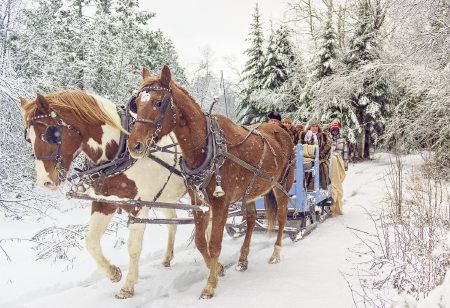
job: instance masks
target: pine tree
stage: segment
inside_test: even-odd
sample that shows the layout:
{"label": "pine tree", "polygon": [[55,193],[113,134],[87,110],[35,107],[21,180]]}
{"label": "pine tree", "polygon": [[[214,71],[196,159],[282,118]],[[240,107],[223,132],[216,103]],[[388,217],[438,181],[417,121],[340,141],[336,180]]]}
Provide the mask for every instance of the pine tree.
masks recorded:
{"label": "pine tree", "polygon": [[255,91],[260,90],[262,86],[263,74],[265,60],[263,50],[264,37],[262,29],[261,16],[259,12],[258,4],[256,4],[255,10],[255,14],[252,15],[254,20],[251,26],[252,31],[250,32],[248,40],[251,46],[244,52],[249,58],[242,73],[245,74],[244,78],[240,81],[245,84],[240,94],[243,98],[237,108],[237,113],[242,115],[238,120],[242,123],[250,123],[255,121],[259,121],[264,119],[266,115],[265,111],[260,109],[256,106],[256,102],[251,100],[251,94]]}
{"label": "pine tree", "polygon": [[283,69],[284,75],[283,84],[289,77],[293,73],[296,61],[294,48],[291,39],[291,30],[287,26],[281,25],[279,29],[276,30],[276,37],[275,52],[278,57],[280,62]]}
{"label": "pine tree", "polygon": [[327,19],[322,30],[322,32],[319,39],[320,47],[318,51],[316,59],[318,59],[314,65],[313,78],[319,80],[326,76],[330,76],[334,71],[334,62],[337,57],[337,37],[335,31],[333,27],[332,16],[332,12],[329,8],[327,15]]}
{"label": "pine tree", "polygon": [[24,31],[17,33],[13,46],[16,71],[20,71],[36,85],[38,91],[46,93],[68,88],[85,90],[104,96],[118,103],[124,103],[139,82],[143,65],[148,67],[154,74],[158,74],[164,64],[170,65],[175,79],[182,84],[186,83],[183,71],[178,64],[178,60],[172,42],[164,37],[161,31],[148,31],[142,27],[155,14],[140,11],[136,0],[115,2],[100,0],[96,1],[96,12],[89,11],[90,15],[85,15],[84,6],[95,2],[89,0],[55,0],[47,1],[41,0],[31,9],[24,11]]}
{"label": "pine tree", "polygon": [[[301,94],[302,105],[298,110],[295,117],[302,121],[308,121],[312,116],[317,117],[316,110],[320,106],[316,106],[316,101],[315,94],[321,86],[321,81],[325,78],[332,75],[335,71],[335,66],[338,55],[337,48],[337,36],[333,27],[332,12],[332,7],[331,5],[327,12],[327,18],[317,38],[318,48],[317,52],[311,64],[311,68],[312,72],[304,88],[302,95]],[[321,119],[326,119],[328,115],[322,114]]]}
{"label": "pine tree", "polygon": [[[358,157],[370,158],[370,154],[369,149],[375,138],[379,137],[384,128],[385,122],[391,111],[390,100],[390,91],[389,82],[385,77],[380,74],[380,69],[375,68],[368,73],[364,79],[359,91],[353,93],[351,100],[352,112],[358,122],[351,125],[358,130],[357,146],[358,144]],[[350,50],[345,59],[347,66],[351,73],[359,70],[364,66],[379,60],[380,56],[378,50],[378,37],[377,32],[373,26],[373,20],[367,0],[361,0],[359,6],[359,10],[358,19],[355,32],[350,41]]]}
{"label": "pine tree", "polygon": [[280,42],[279,31],[275,32],[271,23],[270,34],[268,40],[267,49],[265,55],[266,61],[264,65],[261,87],[263,89],[273,90],[278,88],[283,85],[283,84],[287,78],[287,73],[282,61],[282,54],[279,53],[277,46]]}

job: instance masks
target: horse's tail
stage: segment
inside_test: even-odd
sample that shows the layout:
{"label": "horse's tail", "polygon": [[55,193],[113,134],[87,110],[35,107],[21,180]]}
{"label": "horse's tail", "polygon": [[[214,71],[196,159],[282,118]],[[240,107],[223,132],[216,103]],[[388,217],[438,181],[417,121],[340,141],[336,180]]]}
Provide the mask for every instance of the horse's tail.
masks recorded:
{"label": "horse's tail", "polygon": [[271,189],[264,197],[265,218],[267,221],[268,225],[268,229],[267,231],[269,235],[273,233],[274,231],[274,227],[276,223],[277,219],[277,211],[278,207],[275,195],[273,189]]}

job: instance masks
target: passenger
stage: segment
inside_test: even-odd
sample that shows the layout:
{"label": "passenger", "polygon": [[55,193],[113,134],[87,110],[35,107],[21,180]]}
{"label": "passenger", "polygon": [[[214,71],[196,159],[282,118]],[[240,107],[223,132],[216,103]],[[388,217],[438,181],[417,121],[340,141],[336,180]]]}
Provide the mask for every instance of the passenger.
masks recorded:
{"label": "passenger", "polygon": [[291,138],[293,138],[293,134],[292,133],[286,126],[282,125],[280,113],[276,111],[272,111],[267,115],[268,119],[268,123],[277,125],[283,129],[289,134]]}
{"label": "passenger", "polygon": [[297,145],[298,143],[299,137],[298,133],[295,129],[290,118],[289,117],[285,117],[282,121],[282,126],[284,126],[290,133],[292,140],[293,138],[294,145]]}
{"label": "passenger", "polygon": [[[319,158],[320,166],[319,170],[320,176],[320,185],[323,187],[327,187],[331,183],[329,175],[330,173],[330,167],[329,154],[331,149],[331,145],[329,143],[328,134],[321,129],[317,120],[311,119],[308,124],[305,131],[301,132],[299,138],[299,143],[301,144],[318,145],[319,149]],[[314,190],[314,183],[312,179],[311,173],[307,172],[305,175],[305,180],[307,184],[308,190]]]}
{"label": "passenger", "polygon": [[331,138],[331,142],[333,150],[333,152],[338,153],[342,158],[344,162],[345,171],[348,171],[348,145],[345,139],[341,136],[340,132],[340,128],[337,122],[333,123],[330,129],[331,134],[332,134]]}
{"label": "passenger", "polygon": [[281,116],[279,112],[275,111],[271,111],[268,115],[268,123],[271,124],[280,125],[281,123]]}
{"label": "passenger", "polygon": [[304,129],[303,124],[302,126],[301,122],[297,122],[297,125],[296,123],[295,128],[298,132],[300,135],[300,131],[301,133]]}

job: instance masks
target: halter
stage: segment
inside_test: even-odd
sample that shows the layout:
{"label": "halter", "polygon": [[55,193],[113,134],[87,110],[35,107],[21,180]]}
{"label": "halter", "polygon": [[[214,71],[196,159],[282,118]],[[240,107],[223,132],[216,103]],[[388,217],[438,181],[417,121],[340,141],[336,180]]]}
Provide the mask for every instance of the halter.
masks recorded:
{"label": "halter", "polygon": [[150,99],[149,91],[164,91],[170,93],[170,100],[167,93],[163,98],[162,101],[156,101],[153,106],[153,110],[156,110],[157,106],[159,108],[163,116],[156,121],[141,118],[137,118],[134,122],[140,122],[149,123],[155,125],[156,129],[153,133],[151,139],[146,140],[147,145],[146,154],[154,141],[156,143],[159,139],[159,135],[168,110],[169,104],[170,103],[173,115],[174,123],[176,123],[176,111],[173,102],[173,93],[172,89],[160,87],[146,86],[139,92],[131,98],[129,103],[129,107],[132,112],[137,113],[137,106],[135,101],[138,96],[143,95],[142,101],[145,102]]}
{"label": "halter", "polygon": [[[55,168],[58,173],[58,179],[65,181],[67,174],[67,169],[63,161],[61,156],[62,140],[62,127],[64,126],[74,131],[81,136],[81,133],[77,129],[66,123],[58,116],[56,111],[51,111],[51,113],[47,115],[42,115],[31,118],[30,125],[34,123],[45,125],[47,127],[45,132],[43,136],[43,141],[47,142],[50,145],[57,144],[57,149],[49,156],[36,156],[32,153],[31,157],[36,160],[51,160],[55,159],[56,163]],[[44,118],[56,118],[58,126],[48,124],[37,119],[43,119]],[[27,129],[25,129],[25,140],[31,143],[31,141],[26,138],[27,134]]]}

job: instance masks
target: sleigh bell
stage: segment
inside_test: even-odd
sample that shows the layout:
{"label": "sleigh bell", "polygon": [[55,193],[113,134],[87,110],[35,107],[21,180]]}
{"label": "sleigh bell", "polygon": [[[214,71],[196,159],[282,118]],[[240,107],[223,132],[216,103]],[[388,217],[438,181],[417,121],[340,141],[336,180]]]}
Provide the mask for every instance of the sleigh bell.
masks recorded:
{"label": "sleigh bell", "polygon": [[223,197],[221,196],[225,195],[225,193],[220,185],[217,185],[214,192],[213,191],[213,196],[216,197]]}

